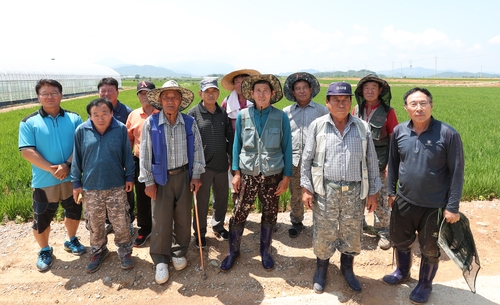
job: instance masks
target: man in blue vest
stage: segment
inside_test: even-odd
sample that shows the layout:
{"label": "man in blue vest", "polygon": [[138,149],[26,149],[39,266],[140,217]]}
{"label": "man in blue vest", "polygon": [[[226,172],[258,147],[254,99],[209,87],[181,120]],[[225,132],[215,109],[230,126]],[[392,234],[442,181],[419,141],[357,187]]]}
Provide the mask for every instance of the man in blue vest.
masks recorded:
{"label": "man in blue vest", "polygon": [[179,113],[190,105],[194,97],[193,92],[188,89],[180,87],[174,80],[166,82],[161,88],[154,89],[148,92],[148,99],[155,108],[163,110],[158,113],[152,115],[144,122],[140,146],[140,172],[139,181],[146,184],[145,192],[152,200],[152,228],[150,244],[150,254],[156,267],[155,279],[158,284],[162,284],[168,281],[168,264],[171,260],[174,268],[179,271],[188,266],[185,257],[189,244],[191,233],[191,210],[193,195],[191,191],[197,193],[201,185],[200,175],[205,172],[205,162],[201,137],[197,126],[191,116]]}

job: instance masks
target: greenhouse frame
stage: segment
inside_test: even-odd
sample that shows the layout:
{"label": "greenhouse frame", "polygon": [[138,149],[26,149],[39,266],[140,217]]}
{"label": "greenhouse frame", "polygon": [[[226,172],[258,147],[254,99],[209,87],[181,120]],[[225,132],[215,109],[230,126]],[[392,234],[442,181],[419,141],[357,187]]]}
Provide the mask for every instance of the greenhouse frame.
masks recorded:
{"label": "greenhouse frame", "polygon": [[113,77],[119,82],[119,88],[122,88],[121,75],[114,70],[105,66],[94,64],[86,64],[59,62],[55,60],[44,62],[39,62],[32,64],[20,64],[0,63],[0,107],[23,103],[38,101],[35,89],[36,84],[40,79],[47,78],[54,79],[62,84],[64,98],[69,98],[82,95],[93,94],[97,93],[97,85],[100,80],[105,77]]}

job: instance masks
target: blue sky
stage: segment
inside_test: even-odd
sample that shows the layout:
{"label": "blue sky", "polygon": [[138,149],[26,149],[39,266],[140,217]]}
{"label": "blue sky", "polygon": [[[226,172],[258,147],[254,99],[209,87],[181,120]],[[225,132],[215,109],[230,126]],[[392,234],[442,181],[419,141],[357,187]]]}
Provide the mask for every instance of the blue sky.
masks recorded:
{"label": "blue sky", "polygon": [[363,0],[347,1],[288,0],[284,1],[261,0],[239,1],[191,1],[187,0],[169,1],[107,1],[103,0],[69,1],[48,1],[21,0],[4,3],[0,15],[0,26],[2,30],[2,61],[41,60],[59,60],[94,63],[111,58],[124,63],[142,65],[165,65],[182,61],[207,60],[229,64],[235,68],[253,68],[265,73],[275,73],[314,69],[321,71],[370,69],[375,71],[397,69],[411,66],[442,70],[448,69],[475,72],[500,72],[500,1],[367,1]]}

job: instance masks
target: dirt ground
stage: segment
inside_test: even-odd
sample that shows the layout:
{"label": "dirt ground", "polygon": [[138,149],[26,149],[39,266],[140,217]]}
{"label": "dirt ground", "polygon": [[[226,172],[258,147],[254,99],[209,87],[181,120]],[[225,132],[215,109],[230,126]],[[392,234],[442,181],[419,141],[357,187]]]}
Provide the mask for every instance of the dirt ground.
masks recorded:
{"label": "dirt ground", "polygon": [[[312,290],[312,279],[315,269],[315,257],[311,248],[312,230],[312,212],[307,211],[304,223],[307,227],[298,238],[292,239],[288,236],[289,220],[288,211],[278,215],[278,229],[273,238],[273,256],[276,263],[273,271],[265,271],[262,267],[259,254],[260,214],[253,213],[249,216],[241,247],[242,253],[233,269],[226,273],[220,272],[219,267],[228,250],[228,242],[219,242],[211,233],[207,234],[208,247],[203,253],[206,277],[203,279],[199,251],[192,240],[187,254],[188,266],[184,271],[176,271],[170,266],[170,280],[161,286],[155,283],[153,266],[149,253],[149,240],[144,248],[134,248],[135,268],[125,271],[121,269],[113,240],[114,234],[109,234],[109,248],[111,252],[104,262],[100,270],[93,274],[87,274],[85,269],[90,257],[88,253],[78,257],[64,251],[63,246],[65,231],[62,223],[53,223],[50,242],[54,249],[55,260],[51,269],[44,273],[38,272],[35,265],[38,248],[32,234],[31,223],[22,224],[8,223],[0,227],[0,304],[117,304],[155,304],[167,302],[175,304],[324,304],[317,299],[346,304],[405,304],[409,302],[391,301],[396,292],[403,295],[398,298],[407,301],[407,296],[417,282],[420,257],[418,246],[414,245],[414,261],[412,271],[412,280],[399,289],[385,285],[380,280],[384,274],[392,272],[392,251],[382,251],[377,246],[377,238],[367,233],[363,235],[362,253],[355,258],[354,269],[362,285],[362,293],[354,293],[347,285],[339,270],[339,253],[331,258],[324,295],[317,295]],[[462,202],[461,211],[469,218],[482,265],[479,276],[491,276],[500,275],[500,233],[495,226],[500,219],[500,201]],[[458,281],[462,286],[465,282],[458,267],[443,254],[435,282]],[[463,289],[445,287],[451,295],[460,293],[486,302],[473,302],[477,304],[494,304],[481,295],[482,287],[478,286],[476,296]],[[82,223],[78,233],[84,245],[89,246],[89,234]],[[298,298],[305,300],[300,302],[286,301]],[[468,300],[458,304],[469,304]]]}

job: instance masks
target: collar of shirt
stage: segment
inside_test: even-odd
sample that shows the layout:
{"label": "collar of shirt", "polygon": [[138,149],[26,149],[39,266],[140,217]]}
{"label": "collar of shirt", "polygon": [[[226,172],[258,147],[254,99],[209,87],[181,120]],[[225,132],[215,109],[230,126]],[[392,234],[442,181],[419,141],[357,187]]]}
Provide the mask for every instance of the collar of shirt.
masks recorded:
{"label": "collar of shirt", "polygon": [[[42,108],[44,107],[40,107],[39,112],[40,115],[44,118],[50,115]],[[60,116],[64,116],[65,112],[64,109],[60,108],[59,113],[58,115]]]}
{"label": "collar of shirt", "polygon": [[163,125],[161,124],[172,126],[172,127],[175,126],[180,123],[180,124],[184,124],[184,120],[181,112],[178,112],[177,115],[176,121],[174,125],[170,125],[170,124],[167,119],[164,112],[162,110],[161,113],[159,116],[159,120],[158,125]]}
{"label": "collar of shirt", "polygon": [[[201,114],[202,113],[209,113],[213,114],[210,112],[209,112],[203,104],[203,99],[199,104]],[[218,104],[217,102],[215,105],[216,108],[215,113],[221,113],[222,111],[222,110]]]}
{"label": "collar of shirt", "polygon": [[[427,129],[428,130],[429,130],[433,127],[435,120],[431,114],[430,120],[431,119],[430,123]],[[413,124],[412,120],[409,120],[407,124],[407,126],[408,128],[413,130]]]}
{"label": "collar of shirt", "polygon": [[300,107],[298,103],[293,104],[292,107],[294,110],[299,109],[303,109],[307,107],[310,107],[315,108],[315,102],[314,104],[312,100],[304,107]]}

